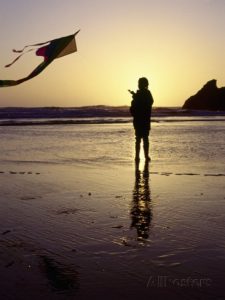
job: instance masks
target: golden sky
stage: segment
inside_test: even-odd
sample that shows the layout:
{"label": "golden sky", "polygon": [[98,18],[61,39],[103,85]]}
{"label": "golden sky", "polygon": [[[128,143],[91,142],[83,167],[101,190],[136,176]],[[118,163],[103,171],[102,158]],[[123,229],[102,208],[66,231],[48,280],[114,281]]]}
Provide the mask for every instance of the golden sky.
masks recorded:
{"label": "golden sky", "polygon": [[77,106],[102,104],[107,105],[130,105],[131,98],[126,89],[136,90],[138,78],[144,76],[148,78],[156,106],[181,106],[187,98],[198,91],[208,80],[217,79],[219,87],[225,85],[225,63],[224,59],[225,47],[225,0],[219,0],[95,0],[42,0],[36,1],[32,0],[0,1],[1,6],[0,17],[1,50],[0,61],[0,79],[18,79],[26,76],[42,61],[42,57],[35,57],[35,53],[29,53],[8,69],[3,67],[15,57],[10,49],[16,48],[20,49],[25,45],[44,41],[71,34],[80,29],[80,33],[76,37],[78,52],[56,60],[38,76],[18,86],[0,89],[0,106]]}

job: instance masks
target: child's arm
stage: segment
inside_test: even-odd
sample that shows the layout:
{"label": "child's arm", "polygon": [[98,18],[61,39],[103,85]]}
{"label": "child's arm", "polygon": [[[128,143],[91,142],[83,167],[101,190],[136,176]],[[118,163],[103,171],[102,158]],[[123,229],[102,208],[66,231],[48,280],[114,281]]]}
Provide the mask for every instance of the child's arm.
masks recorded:
{"label": "child's arm", "polygon": [[135,92],[128,89],[128,93],[129,91],[134,97],[135,93]]}

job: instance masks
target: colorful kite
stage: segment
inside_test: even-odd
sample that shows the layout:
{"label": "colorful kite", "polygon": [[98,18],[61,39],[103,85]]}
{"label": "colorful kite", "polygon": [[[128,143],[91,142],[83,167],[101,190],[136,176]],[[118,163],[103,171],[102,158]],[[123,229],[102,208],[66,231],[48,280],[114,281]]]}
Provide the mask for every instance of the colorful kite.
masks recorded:
{"label": "colorful kite", "polygon": [[[72,53],[77,51],[76,43],[75,38],[76,34],[80,31],[77,31],[75,34],[60,38],[49,41],[42,43],[32,45],[28,45],[26,46],[21,50],[13,50],[13,52],[17,53],[21,53],[13,62],[5,66],[5,67],[9,67],[14,63],[24,54],[28,52],[36,50],[36,55],[38,56],[42,56],[44,57],[44,61],[35,68],[27,77],[17,80],[0,80],[0,87],[5,87],[14,86],[22,83],[25,81],[29,80],[34,77],[41,73],[53,60]],[[32,47],[36,47],[39,46],[43,46],[39,48],[30,49],[26,51],[24,50],[27,48]]]}

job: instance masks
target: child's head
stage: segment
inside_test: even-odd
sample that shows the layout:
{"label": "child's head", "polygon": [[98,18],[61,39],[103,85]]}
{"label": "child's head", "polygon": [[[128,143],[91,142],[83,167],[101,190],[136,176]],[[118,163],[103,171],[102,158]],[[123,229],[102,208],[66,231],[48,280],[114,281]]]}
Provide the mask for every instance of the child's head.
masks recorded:
{"label": "child's head", "polygon": [[138,82],[138,86],[140,90],[147,89],[149,84],[147,78],[143,77],[141,78],[139,78]]}

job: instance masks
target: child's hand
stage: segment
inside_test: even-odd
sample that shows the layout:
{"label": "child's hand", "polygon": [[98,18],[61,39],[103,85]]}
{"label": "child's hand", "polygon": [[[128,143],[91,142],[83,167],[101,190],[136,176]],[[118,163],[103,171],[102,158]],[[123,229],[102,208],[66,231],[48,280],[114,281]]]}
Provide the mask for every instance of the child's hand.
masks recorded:
{"label": "child's hand", "polygon": [[133,95],[135,95],[135,92],[128,89],[129,92]]}

